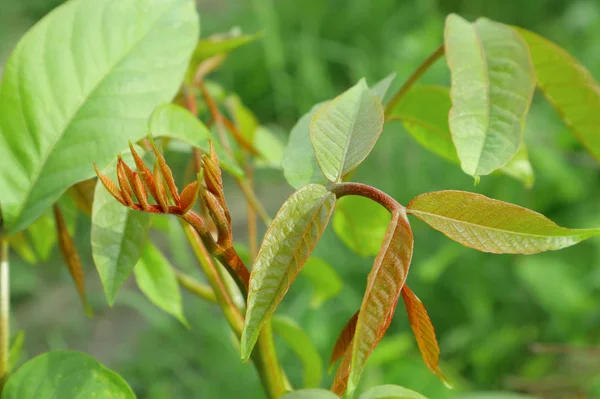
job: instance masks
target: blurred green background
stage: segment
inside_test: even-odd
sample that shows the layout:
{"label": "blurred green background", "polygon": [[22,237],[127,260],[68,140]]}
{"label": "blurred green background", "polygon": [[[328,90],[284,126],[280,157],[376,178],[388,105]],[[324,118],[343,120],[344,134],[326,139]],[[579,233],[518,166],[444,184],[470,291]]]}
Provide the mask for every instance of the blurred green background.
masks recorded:
{"label": "blurred green background", "polygon": [[[361,383],[364,388],[383,383],[402,384],[435,399],[455,398],[467,391],[520,391],[551,399],[600,398],[600,240],[596,239],[562,251],[531,256],[488,255],[464,248],[414,219],[415,251],[408,283],[425,304],[434,323],[442,351],[443,368],[457,386],[449,392],[423,365],[401,306],[386,337],[375,352]],[[396,71],[395,88],[441,43],[445,15],[453,11],[471,20],[481,16],[533,30],[553,40],[574,54],[596,77],[600,77],[600,1],[595,0],[199,0],[203,37],[238,26],[245,32],[264,31],[264,38],[233,53],[212,79],[238,95],[263,123],[281,127],[283,141],[296,120],[315,103],[331,98],[365,76],[370,84]],[[28,358],[46,350],[67,348],[86,351],[123,375],[142,399],[183,398],[263,398],[253,367],[242,365],[220,310],[185,294],[185,312],[193,327],[189,331],[149,303],[130,281],[122,290],[113,309],[107,307],[90,255],[89,220],[82,216],[77,223],[77,242],[84,260],[96,317],[86,319],[57,250],[47,264],[29,265],[15,258],[12,274],[14,330],[27,330],[26,351]],[[544,99],[536,93],[527,123],[526,138],[537,180],[531,190],[503,175],[486,176],[477,187],[461,170],[421,148],[398,124],[387,126],[372,154],[356,173],[354,180],[375,185],[405,204],[418,193],[451,188],[473,191],[533,209],[568,227],[600,226],[600,169],[597,163],[584,151]],[[372,259],[353,255],[329,228],[315,252],[334,267],[345,283],[341,294],[317,310],[309,308],[312,286],[302,278],[295,284],[277,312],[290,315],[306,330],[326,361],[339,331],[359,306]],[[0,0],[0,66],[25,30],[62,1],[57,0]],[[272,215],[292,191],[278,171],[258,171],[257,189]],[[172,236],[162,240],[175,265],[197,274],[193,259],[181,237]],[[240,242],[246,235],[245,206],[234,184],[227,190]],[[291,380],[297,384],[301,381],[301,365],[285,344],[279,349]],[[419,82],[448,85],[450,75],[442,59]],[[332,376],[326,376],[322,386],[328,386]]]}

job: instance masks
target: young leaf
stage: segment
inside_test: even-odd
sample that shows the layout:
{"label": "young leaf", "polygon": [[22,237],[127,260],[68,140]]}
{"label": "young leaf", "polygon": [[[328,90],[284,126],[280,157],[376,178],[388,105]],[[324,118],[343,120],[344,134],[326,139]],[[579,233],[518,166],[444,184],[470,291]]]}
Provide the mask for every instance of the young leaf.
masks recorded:
{"label": "young leaf", "polygon": [[[394,109],[391,110],[388,121],[398,120],[402,122],[404,127],[420,145],[455,164],[460,164],[452,138],[447,118],[451,108],[449,89],[441,86],[417,86],[408,91]],[[526,187],[531,187],[534,181],[533,169],[528,159],[525,143],[522,142],[517,152],[509,162],[503,167],[499,171],[523,182]]]}
{"label": "young leaf", "polygon": [[281,397],[281,399],[338,399],[340,398],[330,391],[322,389],[304,389],[302,390],[294,391],[287,394]]}
{"label": "young leaf", "polygon": [[331,390],[339,396],[341,397],[347,389],[348,383],[348,378],[351,370],[352,362],[352,341],[343,355],[339,366],[334,377],[334,380],[332,384]]}
{"label": "young leaf", "polygon": [[393,215],[384,237],[380,251],[376,258],[368,279],[367,286],[358,317],[352,348],[352,363],[348,383],[348,388],[351,394],[358,385],[359,380],[368,358],[385,333],[393,317],[399,296],[407,276],[412,256],[413,246],[413,235],[404,211],[398,210]]}
{"label": "young leaf", "polygon": [[382,385],[370,389],[359,396],[359,399],[428,399],[420,394],[416,392],[400,386],[392,385]]}
{"label": "young leaf", "polygon": [[24,231],[22,231],[15,234],[13,234],[7,237],[7,240],[11,249],[18,253],[21,258],[25,261],[31,264],[37,263],[37,257],[27,238]]}
{"label": "young leaf", "polygon": [[313,117],[310,126],[310,136],[318,163],[325,176],[331,181],[337,182],[341,181],[344,175],[353,170],[363,161],[373,148],[382,130],[384,118],[382,104],[378,97],[370,92],[364,79],[363,79],[353,87],[319,108]]}
{"label": "young leaf", "polygon": [[135,278],[139,288],[148,298],[154,304],[166,312],[172,315],[182,322],[185,326],[189,325],[183,313],[183,309],[182,300],[176,275],[168,260],[154,245],[148,242],[145,247],[134,269]]}
{"label": "young leaf", "polygon": [[465,246],[485,252],[498,253],[531,254],[568,247],[588,238],[600,235],[600,229],[569,229],[561,227],[537,212],[515,205],[492,199],[482,195],[467,192],[450,190],[422,194],[414,198],[407,206],[407,212],[417,217],[455,241]]}
{"label": "young leaf", "polygon": [[439,359],[440,351],[435,334],[434,328],[423,304],[413,292],[405,285],[402,290],[402,296],[407,312],[409,321],[423,359],[427,367],[435,374],[440,377],[445,384],[451,387],[451,385],[439,367]]}
{"label": "young leaf", "polygon": [[272,322],[274,332],[286,341],[303,363],[304,381],[303,386],[307,388],[319,387],[321,381],[323,364],[320,355],[308,336],[292,318],[280,316],[274,316]]}
{"label": "young leaf", "polygon": [[135,399],[134,393],[122,377],[105,367],[97,361],[84,353],[69,351],[55,351],[45,353],[30,360],[17,370],[8,380],[2,392],[2,399],[37,399],[41,398],[48,399],[86,399],[96,397],[120,399]]}
{"label": "young leaf", "polygon": [[[116,201],[103,185],[97,184],[95,193],[92,212],[92,224],[91,233],[92,255],[101,279],[108,302],[112,306],[119,287],[128,277],[141,255],[150,226],[150,214],[143,212],[133,211]],[[115,163],[104,171],[112,179],[116,178]],[[125,162],[131,163],[129,154],[124,154]]]}
{"label": "young leaf", "polygon": [[335,205],[335,195],[330,192],[323,186],[315,184],[311,184],[301,188],[289,197],[278,212],[266,233],[253,266],[250,281],[245,322],[241,340],[241,351],[242,359],[248,359],[262,327],[273,312],[306,262],[325,229]]}
{"label": "young leaf", "polygon": [[152,136],[157,137],[169,137],[186,143],[208,154],[210,151],[209,139],[212,142],[219,157],[220,163],[223,168],[236,177],[244,177],[243,172],[235,160],[233,160],[217,141],[213,140],[211,133],[205,125],[189,111],[183,107],[173,104],[162,104],[154,110],[150,118],[149,125],[149,130]]}
{"label": "young leaf", "polygon": [[600,119],[600,86],[589,71],[569,53],[552,42],[536,34],[520,28],[515,28],[528,45],[536,75],[538,86],[549,101],[553,105],[560,116],[575,135],[595,158],[600,161],[600,137],[599,133]]}
{"label": "young leaf", "polygon": [[449,115],[450,130],[463,170],[477,179],[480,175],[486,175],[505,165],[517,151],[522,139],[525,120],[535,87],[535,75],[526,43],[522,39],[511,27],[482,18],[478,19],[475,23],[471,23],[452,13],[446,18],[445,34],[445,53],[452,77],[451,97],[453,105]]}
{"label": "young leaf", "polygon": [[240,32],[236,30],[234,30],[225,34],[219,34],[210,36],[204,39],[199,40],[192,56],[191,64],[197,64],[202,61],[220,54],[228,53],[238,48],[254,41],[261,37],[262,33],[258,32],[250,35],[244,35]]}
{"label": "young leaf", "polygon": [[338,236],[348,247],[361,256],[376,256],[380,249],[381,243],[390,221],[390,216],[389,212],[378,204],[366,198],[357,196],[347,196],[339,199],[336,205],[333,221],[334,230]]}
{"label": "young leaf", "polygon": [[359,311],[357,311],[348,321],[342,330],[335,343],[330,360],[330,366],[332,365],[345,354],[350,347],[355,334],[356,327],[358,319]]}
{"label": "young leaf", "polygon": [[301,275],[309,279],[312,283],[314,292],[310,304],[311,308],[320,308],[324,302],[338,295],[342,288],[342,280],[332,266],[328,264],[325,260],[315,257],[310,257],[302,269]]}
{"label": "young leaf", "polygon": [[137,140],[147,133],[147,117],[156,105],[171,99],[179,87],[198,36],[198,18],[193,0],[110,0],[94,2],[74,0],[60,6],[37,23],[20,41],[7,62],[0,90],[0,167],[12,173],[0,173],[0,197],[7,231],[13,233],[23,229],[45,212],[70,185],[93,176],[92,160],[103,168],[127,143],[127,139]]}

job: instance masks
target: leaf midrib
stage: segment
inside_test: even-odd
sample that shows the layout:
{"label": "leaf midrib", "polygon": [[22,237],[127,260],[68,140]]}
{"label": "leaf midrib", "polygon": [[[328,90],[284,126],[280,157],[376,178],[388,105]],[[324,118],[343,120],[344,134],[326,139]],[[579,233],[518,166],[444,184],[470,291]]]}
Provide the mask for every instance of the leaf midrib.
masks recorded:
{"label": "leaf midrib", "polygon": [[362,91],[359,98],[357,107],[355,110],[354,115],[352,119],[350,128],[350,132],[346,138],[346,141],[340,164],[340,168],[338,171],[336,178],[336,182],[341,181],[345,167],[344,168],[347,154],[351,143],[354,136],[354,128],[360,114],[360,109],[362,108],[364,95],[369,92],[367,88],[361,87]]}

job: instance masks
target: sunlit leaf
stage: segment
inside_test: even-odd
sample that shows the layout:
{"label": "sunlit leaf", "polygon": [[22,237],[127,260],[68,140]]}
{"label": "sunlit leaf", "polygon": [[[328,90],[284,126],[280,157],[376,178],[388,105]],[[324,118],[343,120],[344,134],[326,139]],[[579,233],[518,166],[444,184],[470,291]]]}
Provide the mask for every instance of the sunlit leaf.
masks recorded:
{"label": "sunlit leaf", "polygon": [[331,181],[341,181],[344,175],[353,170],[363,161],[373,148],[383,128],[383,108],[381,102],[377,96],[371,93],[363,79],[357,84],[331,101],[319,108],[313,117],[310,124],[310,136],[318,163],[325,176]]}
{"label": "sunlit leaf", "polygon": [[388,211],[380,205],[373,201],[360,196],[347,196],[339,199],[336,205],[333,221],[334,230],[340,239],[351,249],[361,256],[375,256],[379,252],[382,240],[387,229],[390,219],[390,215]]}
{"label": "sunlit leaf", "polygon": [[328,264],[325,260],[315,257],[310,257],[306,262],[301,272],[301,276],[308,278],[312,283],[314,291],[311,300],[310,306],[313,308],[320,308],[324,302],[338,295],[342,288],[342,280],[332,266]]}
{"label": "sunlit leaf", "polygon": [[528,45],[536,75],[538,86],[549,101],[553,105],[560,116],[575,135],[596,159],[600,161],[600,86],[589,71],[576,59],[566,51],[552,42],[536,34],[520,28],[515,28]]}
{"label": "sunlit leaf", "polygon": [[98,1],[74,0],[65,3],[49,14],[28,31],[15,48],[6,65],[0,90],[0,166],[11,173],[0,173],[0,196],[6,228],[10,233],[22,230],[44,213],[68,187],[94,175],[92,160],[104,168],[119,150],[126,148],[128,139],[135,141],[147,134],[147,117],[157,105],[171,99],[178,90],[198,36],[198,18],[193,0],[114,0]]}
{"label": "sunlit leaf", "polygon": [[370,87],[370,91],[379,98],[382,103],[384,103],[384,99],[392,83],[396,76],[395,71],[381,80],[374,84]]}
{"label": "sunlit leaf", "polygon": [[304,389],[302,390],[294,391],[287,394],[281,397],[281,399],[338,399],[340,398],[330,391],[322,389]]}
{"label": "sunlit leaf", "polygon": [[188,326],[188,323],[184,315],[181,294],[175,273],[167,258],[152,244],[149,241],[144,248],[140,258],[135,266],[134,271],[137,284],[141,291],[147,296],[150,301],[163,310],[180,320],[184,325]]}
{"label": "sunlit leaf", "polygon": [[274,332],[286,341],[302,362],[303,366],[304,380],[303,387],[310,388],[319,387],[322,376],[322,371],[323,367],[320,355],[308,336],[292,318],[281,316],[275,316],[272,321]]}
{"label": "sunlit leaf", "polygon": [[355,334],[356,326],[358,319],[359,311],[357,311],[348,321],[345,326],[344,326],[335,343],[330,360],[330,366],[344,355],[350,347]]}
{"label": "sunlit leaf", "polygon": [[434,328],[423,304],[407,285],[402,288],[402,296],[407,312],[409,321],[423,359],[426,365],[432,372],[440,377],[445,384],[451,387],[451,385],[439,367],[439,361],[440,349],[435,334]]}
{"label": "sunlit leaf", "polygon": [[280,209],[266,233],[254,264],[251,275],[244,329],[241,340],[241,351],[242,359],[248,359],[262,327],[273,312],[306,262],[321,236],[328,222],[335,205],[335,195],[330,192],[323,186],[315,184],[311,184],[303,187],[290,196]]}
{"label": "sunlit leaf", "polygon": [[428,399],[422,395],[418,393],[403,387],[394,385],[382,385],[370,389],[359,396],[359,399]]}
{"label": "sunlit leaf", "polygon": [[213,139],[211,134],[207,127],[197,118],[193,114],[183,107],[173,104],[163,104],[156,108],[150,117],[149,128],[151,135],[155,137],[170,137],[184,142],[202,151],[207,154],[210,153],[209,139],[211,140],[217,152],[221,166],[227,171],[235,176],[239,177],[243,177],[243,172],[235,160],[232,159],[221,146],[218,141]]}
{"label": "sunlit leaf", "polygon": [[564,248],[600,234],[600,229],[569,229],[561,227],[537,212],[515,205],[489,198],[483,195],[460,191],[449,190],[422,194],[414,198],[407,206],[408,213],[414,215],[445,235],[465,246],[485,252],[498,253],[529,254]]}
{"label": "sunlit leaf", "polygon": [[368,358],[376,346],[383,337],[393,317],[399,296],[407,276],[412,256],[413,246],[413,235],[404,211],[398,210],[393,214],[382,243],[380,251],[375,260],[367,282],[367,286],[359,314],[352,349],[352,364],[348,382],[348,389],[351,394],[356,388]]}
{"label": "sunlit leaf", "polygon": [[526,43],[522,39],[512,28],[481,17],[473,24],[452,13],[446,18],[445,35],[445,53],[452,77],[452,88],[450,93],[453,105],[449,115],[449,125],[463,171],[477,178],[482,175],[486,175],[505,165],[515,154],[522,140],[526,115],[532,98],[535,86],[535,75]]}
{"label": "sunlit leaf", "polygon": [[[134,211],[124,206],[114,199],[102,184],[97,184],[93,204],[91,233],[92,255],[102,282],[108,303],[112,305],[119,288],[129,276],[140,257],[145,244],[150,226],[150,214],[143,212]],[[115,169],[116,161],[103,172],[115,181],[116,173]],[[123,154],[123,160],[128,164],[133,164],[131,154]]]}
{"label": "sunlit leaf", "polygon": [[56,351],[42,354],[30,360],[17,370],[8,380],[2,393],[2,399],[85,399],[94,398],[117,399],[135,399],[135,395],[122,377],[105,367],[97,361],[84,353],[69,351]]}

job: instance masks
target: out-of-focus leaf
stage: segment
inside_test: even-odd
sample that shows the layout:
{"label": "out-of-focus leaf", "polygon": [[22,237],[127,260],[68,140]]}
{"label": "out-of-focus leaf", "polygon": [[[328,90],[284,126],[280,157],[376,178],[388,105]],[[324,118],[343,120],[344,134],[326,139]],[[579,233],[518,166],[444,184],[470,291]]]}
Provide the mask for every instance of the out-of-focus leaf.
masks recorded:
{"label": "out-of-focus leaf", "polygon": [[219,158],[219,162],[224,169],[236,177],[243,177],[243,172],[236,162],[226,153],[217,140],[213,140],[210,132],[206,126],[188,110],[180,106],[173,104],[163,104],[154,110],[151,116],[149,124],[149,129],[152,136],[157,137],[170,137],[184,142],[208,154],[210,153],[209,139],[211,140]]}
{"label": "out-of-focus leaf", "polygon": [[195,64],[219,54],[228,53],[238,48],[254,41],[263,35],[259,32],[249,35],[244,35],[237,29],[233,29],[232,31],[224,34],[216,34],[203,39],[199,40],[192,56],[191,64]]}
{"label": "out-of-focus leaf", "polygon": [[300,359],[303,363],[304,377],[303,387],[308,388],[318,387],[321,381],[323,365],[320,355],[308,336],[292,318],[280,316],[274,316],[272,322],[273,328],[275,333],[284,339]]}
{"label": "out-of-focus leaf", "polygon": [[393,214],[382,243],[380,251],[375,260],[368,278],[366,291],[359,312],[352,348],[352,364],[348,382],[348,389],[350,394],[354,393],[369,356],[384,335],[393,317],[399,296],[407,276],[413,252],[413,235],[407,218],[403,210],[397,210]]}
{"label": "out-of-focus leaf", "polygon": [[330,366],[345,354],[351,344],[355,334],[356,326],[358,319],[359,311],[357,311],[348,321],[345,326],[344,326],[335,343],[330,360]]}
{"label": "out-of-focus leaf", "polygon": [[318,163],[325,176],[331,181],[339,182],[348,173],[353,170],[363,161],[373,148],[382,130],[384,118],[382,104],[378,97],[370,92],[364,79],[354,86],[317,110],[310,124],[310,136]]}
{"label": "out-of-focus leaf", "polygon": [[310,257],[306,262],[301,272],[301,276],[308,278],[311,282],[314,290],[310,305],[313,308],[320,308],[324,302],[338,295],[342,288],[343,283],[336,271],[323,259],[315,257]]}
{"label": "out-of-focus leaf", "polygon": [[245,322],[241,340],[241,351],[242,359],[248,359],[262,327],[273,312],[306,262],[325,229],[335,205],[335,195],[330,192],[323,186],[315,184],[311,184],[303,187],[290,196],[281,207],[267,231],[260,248],[252,270],[249,289]]}
{"label": "out-of-focus leaf", "polygon": [[526,43],[513,29],[505,25],[481,18],[474,23],[470,23],[457,15],[451,14],[446,18],[445,33],[445,52],[452,79],[452,87],[450,93],[453,103],[449,116],[450,129],[463,171],[477,179],[482,175],[486,175],[502,167],[515,155],[522,140],[526,115],[528,111],[535,88],[535,75]]}
{"label": "out-of-focus leaf", "polygon": [[355,196],[346,196],[339,199],[336,205],[333,221],[334,230],[340,239],[351,249],[361,256],[374,256],[379,252],[382,240],[384,236],[390,221],[390,215],[388,211],[380,205],[373,201],[363,197]]}
{"label": "out-of-focus leaf", "polygon": [[418,393],[403,387],[394,385],[382,385],[370,389],[359,396],[359,399],[428,399],[422,395]]}
{"label": "out-of-focus leaf", "polygon": [[473,393],[467,393],[459,394],[453,399],[536,399],[535,397],[531,396],[514,393],[508,392],[475,392]]}
{"label": "out-of-focus leaf", "polygon": [[9,372],[15,368],[18,363],[21,356],[25,340],[25,331],[19,331],[14,338],[10,347],[9,352],[9,366],[8,370]]}
{"label": "out-of-focus leaf", "polygon": [[[426,86],[417,86],[408,91],[394,109],[393,108],[387,120],[391,121],[398,120],[417,142],[427,149],[455,164],[460,164],[452,138],[447,118],[451,108],[451,102],[448,88],[440,86]],[[528,187],[532,186],[534,179],[533,170],[527,156],[526,146],[523,141],[514,157],[503,167],[498,170],[522,182]]]}
{"label": "out-of-focus leaf", "polygon": [[24,230],[15,234],[9,235],[7,238],[10,248],[17,252],[22,259],[29,263],[34,264],[37,262],[37,257],[33,249],[26,236]]}
{"label": "out-of-focus leaf", "polygon": [[134,393],[124,380],[119,375],[105,367],[94,359],[83,353],[70,351],[56,351],[42,354],[32,359],[19,368],[15,374],[10,377],[5,386],[2,395],[2,399],[85,399],[94,398],[119,399],[135,399]]}
{"label": "out-of-focus leaf", "polygon": [[146,134],[148,114],[159,104],[172,98],[179,88],[198,36],[199,24],[194,0],[110,0],[94,2],[75,0],[64,3],[37,23],[17,44],[5,67],[0,92],[0,160],[2,169],[12,171],[0,174],[0,196],[6,229],[10,234],[22,230],[44,213],[71,184],[94,176],[92,161],[104,168],[119,150],[126,148],[128,139],[137,140]]}
{"label": "out-of-focus leaf", "polygon": [[259,126],[258,118],[245,106],[237,95],[229,95],[225,102],[227,109],[232,116],[233,120],[238,128],[244,139],[250,143],[254,143],[254,136]]}
{"label": "out-of-focus leaf", "polygon": [[515,28],[528,45],[536,75],[538,86],[573,133],[596,159],[600,161],[600,86],[589,71],[582,64],[566,51],[552,42],[532,32],[519,28]]}
{"label": "out-of-focus leaf", "polygon": [[[102,282],[108,303],[112,306],[118,289],[129,276],[140,257],[145,244],[150,226],[150,214],[143,212],[134,211],[115,200],[102,184],[97,184],[93,203],[91,235],[92,255]],[[102,172],[115,181],[116,179],[116,161]],[[133,164],[131,153],[124,153],[123,160],[128,164]]]}
{"label": "out-of-focus leaf", "polygon": [[259,126],[255,132],[253,145],[259,153],[261,157],[257,159],[255,163],[257,167],[265,167],[277,169],[281,169],[284,149],[284,145],[273,132],[263,126]]}
{"label": "out-of-focus leaf", "polygon": [[305,389],[291,392],[281,397],[281,399],[338,399],[340,398],[330,391],[322,389]]}
{"label": "out-of-focus leaf", "polygon": [[531,254],[568,247],[588,238],[600,235],[600,229],[570,229],[561,227],[537,212],[512,204],[492,199],[479,194],[452,190],[420,194],[407,205],[407,212],[417,217],[455,241],[465,246],[485,252],[498,253]]}
{"label": "out-of-focus leaf", "polygon": [[384,102],[384,99],[392,83],[396,76],[396,72],[393,72],[378,82],[371,86],[370,91],[379,98],[382,103]]}
{"label": "out-of-focus leaf", "polygon": [[135,266],[134,271],[136,281],[141,291],[147,296],[150,301],[163,310],[177,318],[184,326],[189,326],[183,312],[183,307],[181,295],[175,273],[167,258],[152,243],[148,242],[144,248],[140,258]]}
{"label": "out-of-focus leaf", "polygon": [[51,212],[45,212],[42,216],[29,226],[26,232],[30,239],[33,247],[40,260],[43,261],[48,260],[57,241],[56,228],[55,222],[52,217]]}
{"label": "out-of-focus leaf", "polygon": [[439,367],[439,359],[440,351],[433,325],[424,306],[417,296],[405,285],[402,290],[402,296],[407,312],[409,321],[423,359],[427,367],[443,381],[448,387],[452,386]]}
{"label": "out-of-focus leaf", "polygon": [[80,182],[70,187],[67,193],[72,197],[75,202],[76,206],[87,215],[91,216],[93,197],[97,180],[95,178],[91,178]]}

